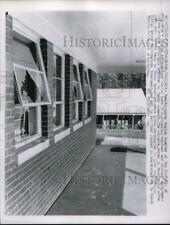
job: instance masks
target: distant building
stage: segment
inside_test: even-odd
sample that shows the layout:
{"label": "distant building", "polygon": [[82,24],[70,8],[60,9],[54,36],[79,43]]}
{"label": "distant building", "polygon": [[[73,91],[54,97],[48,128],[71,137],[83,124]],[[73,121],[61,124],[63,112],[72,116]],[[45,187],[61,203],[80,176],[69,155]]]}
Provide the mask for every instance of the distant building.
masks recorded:
{"label": "distant building", "polygon": [[142,89],[98,89],[97,92],[97,126],[98,128],[109,129],[134,129],[145,130],[146,105],[146,99]]}

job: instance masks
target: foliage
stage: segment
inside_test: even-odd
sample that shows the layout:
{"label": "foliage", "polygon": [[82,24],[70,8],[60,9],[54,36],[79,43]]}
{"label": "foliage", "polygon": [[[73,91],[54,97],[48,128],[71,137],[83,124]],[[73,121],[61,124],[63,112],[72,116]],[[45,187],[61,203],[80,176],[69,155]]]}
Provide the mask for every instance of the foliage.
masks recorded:
{"label": "foliage", "polygon": [[143,73],[132,74],[118,73],[102,73],[104,74],[99,74],[98,81],[98,88],[142,88],[145,94],[146,94],[146,75]]}

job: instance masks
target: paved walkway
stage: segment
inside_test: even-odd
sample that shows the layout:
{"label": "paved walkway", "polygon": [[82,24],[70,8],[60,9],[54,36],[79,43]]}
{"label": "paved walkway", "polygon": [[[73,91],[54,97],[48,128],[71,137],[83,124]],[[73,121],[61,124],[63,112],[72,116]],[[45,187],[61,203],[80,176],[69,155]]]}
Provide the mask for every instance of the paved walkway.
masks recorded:
{"label": "paved walkway", "polygon": [[123,146],[131,149],[132,150],[145,153],[146,151],[146,140],[144,139],[135,138],[119,137],[110,137],[106,136],[99,140],[101,146],[102,145],[108,145],[119,146]]}
{"label": "paved walkway", "polygon": [[145,175],[145,154],[131,151],[125,152],[111,152],[110,149],[113,145],[97,145],[92,152],[75,175],[62,193],[49,210],[47,215],[144,215],[146,212],[146,187],[144,183]]}

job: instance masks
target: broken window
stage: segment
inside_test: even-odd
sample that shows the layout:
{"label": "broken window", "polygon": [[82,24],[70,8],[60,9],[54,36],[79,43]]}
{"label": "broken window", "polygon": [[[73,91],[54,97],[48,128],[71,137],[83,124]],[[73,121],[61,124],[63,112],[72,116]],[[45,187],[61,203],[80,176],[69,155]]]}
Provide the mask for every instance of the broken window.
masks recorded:
{"label": "broken window", "polygon": [[34,107],[28,108],[19,107],[15,109],[15,138],[16,144],[18,144],[24,141],[26,141],[30,139],[30,137],[32,137],[37,134],[38,130],[37,119],[37,107]]}
{"label": "broken window", "polygon": [[42,133],[41,124],[41,105],[45,105],[50,103],[50,97],[46,75],[43,68],[43,64],[42,60],[41,51],[38,43],[33,43],[35,42],[29,41],[23,42],[19,40],[14,38],[13,41],[13,57],[14,79],[14,89],[15,111],[15,142],[18,147],[40,137]]}
{"label": "broken window", "polygon": [[22,105],[25,105],[31,103],[38,103],[41,105],[48,102],[48,96],[44,78],[43,73],[39,71],[33,70],[26,68],[24,68],[14,65],[14,69],[16,80],[17,85],[21,100]]}

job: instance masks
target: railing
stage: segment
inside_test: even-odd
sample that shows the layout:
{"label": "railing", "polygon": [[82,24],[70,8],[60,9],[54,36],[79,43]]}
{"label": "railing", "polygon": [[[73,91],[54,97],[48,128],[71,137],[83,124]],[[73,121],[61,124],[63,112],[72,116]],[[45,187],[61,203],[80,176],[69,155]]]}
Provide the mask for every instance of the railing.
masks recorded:
{"label": "railing", "polygon": [[133,129],[132,126],[133,125],[123,126],[119,125],[121,126],[118,125],[106,125],[108,126],[100,124],[96,124],[97,129],[110,130],[145,130],[145,126],[144,125],[140,125],[140,126],[136,124],[135,124]]}
{"label": "railing", "polygon": [[136,138],[145,139],[146,137],[146,132],[143,128],[143,130],[139,129],[131,129],[133,128],[125,129],[108,129],[102,128],[101,124],[100,123],[98,127],[97,125],[97,135],[102,136],[119,137]]}

